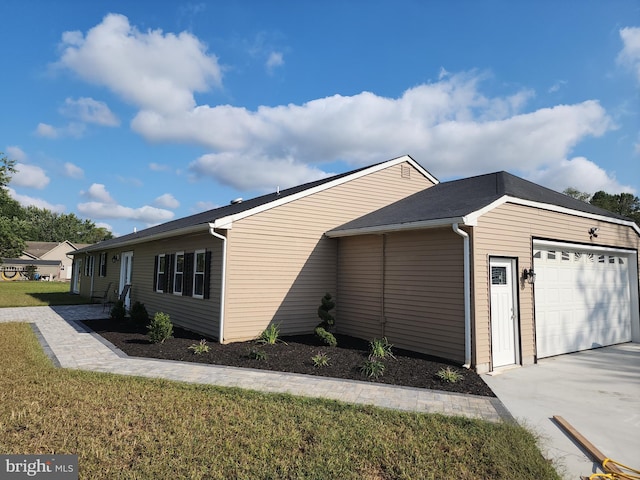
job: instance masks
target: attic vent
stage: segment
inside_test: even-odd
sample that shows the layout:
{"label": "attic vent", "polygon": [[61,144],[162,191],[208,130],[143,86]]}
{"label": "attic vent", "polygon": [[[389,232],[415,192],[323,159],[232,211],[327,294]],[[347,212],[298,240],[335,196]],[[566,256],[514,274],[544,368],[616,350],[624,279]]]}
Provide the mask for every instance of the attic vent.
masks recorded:
{"label": "attic vent", "polygon": [[237,204],[242,203],[243,199],[243,198],[240,197],[232,200],[231,200],[230,204],[234,205]]}
{"label": "attic vent", "polygon": [[408,165],[404,164],[402,165],[401,166],[401,178],[410,178],[411,176],[411,167]]}

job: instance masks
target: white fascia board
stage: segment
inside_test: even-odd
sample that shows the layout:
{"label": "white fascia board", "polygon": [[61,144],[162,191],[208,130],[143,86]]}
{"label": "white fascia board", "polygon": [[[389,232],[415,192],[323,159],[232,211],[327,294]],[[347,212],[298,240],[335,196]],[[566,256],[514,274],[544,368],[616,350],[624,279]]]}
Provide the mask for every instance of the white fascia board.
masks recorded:
{"label": "white fascia board", "polygon": [[527,200],[522,199],[506,195],[496,200],[490,204],[466,216],[467,218],[476,222],[479,217],[505,203],[510,203],[560,213],[586,218],[594,220],[631,227],[640,236],[640,227],[633,222],[581,211],[555,205]]}
{"label": "white fascia board", "polygon": [[300,192],[296,194],[290,195],[239,213],[216,219],[213,223],[214,228],[223,229],[231,229],[233,222],[262,212],[328,189],[385,169],[398,164],[406,162],[410,164],[426,178],[435,184],[440,182],[414,160],[408,155],[404,155],[359,171],[354,173],[306,190]]}
{"label": "white fascia board", "polygon": [[434,228],[448,226],[457,223],[468,226],[472,226],[465,222],[465,217],[450,217],[452,218],[438,219],[396,224],[375,226],[343,230],[339,230],[329,231],[324,234],[328,237],[333,238],[372,234],[380,234],[403,231],[423,229]]}

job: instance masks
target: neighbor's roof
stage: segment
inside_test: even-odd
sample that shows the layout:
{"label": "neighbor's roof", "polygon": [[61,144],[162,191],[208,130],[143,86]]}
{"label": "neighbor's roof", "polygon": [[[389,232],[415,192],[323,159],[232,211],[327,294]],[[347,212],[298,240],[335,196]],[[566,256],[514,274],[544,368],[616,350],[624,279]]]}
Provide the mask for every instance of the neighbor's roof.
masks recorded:
{"label": "neighbor's roof", "polygon": [[76,249],[82,248],[92,245],[90,244],[74,244],[68,241],[60,242],[50,242],[30,241],[26,241],[26,247],[24,253],[35,258],[40,258],[44,255],[60,245],[66,243],[70,245]]}
{"label": "neighbor's roof", "polygon": [[[503,171],[440,183],[345,224],[327,233],[331,237],[345,236],[408,229],[434,227],[454,223],[474,225],[478,217],[505,202],[519,203],[535,207],[595,218],[605,217],[603,219],[634,226],[632,219],[605,210],[523,179]],[[640,230],[635,227],[640,235]]]}
{"label": "neighbor's roof", "polygon": [[405,155],[400,157],[319,180],[250,199],[168,222],[129,234],[97,243],[70,253],[81,253],[122,246],[174,235],[208,229],[211,222],[216,228],[229,228],[233,221],[296,199],[331,187],[373,172],[407,161],[432,182],[437,184],[438,180],[409,156]]}

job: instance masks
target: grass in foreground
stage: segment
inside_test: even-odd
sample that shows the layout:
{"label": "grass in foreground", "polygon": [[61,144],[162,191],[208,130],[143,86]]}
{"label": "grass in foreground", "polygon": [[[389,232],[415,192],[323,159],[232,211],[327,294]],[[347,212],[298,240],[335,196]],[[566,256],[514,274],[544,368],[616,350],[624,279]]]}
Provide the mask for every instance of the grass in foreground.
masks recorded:
{"label": "grass in foreground", "polygon": [[489,423],[434,415],[413,414],[282,395],[269,395],[238,390],[52,368],[27,324],[5,324],[0,326],[0,346],[2,369],[0,376],[0,452],[8,454],[65,453],[79,455],[80,478],[138,478],[143,479],[208,478],[294,478],[413,479],[417,478],[496,479],[559,479],[554,470],[542,457],[531,434],[517,425]]}
{"label": "grass in foreground", "polygon": [[21,281],[2,281],[0,284],[0,308],[5,307],[44,306],[67,305],[89,303],[88,299],[82,298],[78,295],[69,294],[70,286],[68,282]]}

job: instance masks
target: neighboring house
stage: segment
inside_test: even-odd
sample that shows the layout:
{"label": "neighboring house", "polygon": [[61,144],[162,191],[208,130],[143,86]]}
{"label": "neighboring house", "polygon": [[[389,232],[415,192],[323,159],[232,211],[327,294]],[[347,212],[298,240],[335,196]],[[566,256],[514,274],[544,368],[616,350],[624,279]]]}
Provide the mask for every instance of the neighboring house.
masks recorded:
{"label": "neighboring house", "polygon": [[80,248],[86,247],[90,244],[74,244],[68,241],[60,242],[49,242],[27,241],[25,249],[20,257],[16,259],[5,258],[1,267],[2,273],[0,276],[3,280],[16,280],[25,278],[23,274],[28,266],[36,266],[39,277],[46,280],[65,281],[69,281],[72,276],[72,258],[69,254],[70,251],[74,251]]}
{"label": "neighboring house", "polygon": [[115,287],[113,296],[119,294],[127,284],[132,285],[125,301],[129,305],[137,301],[143,303],[151,315],[159,311],[167,312],[174,323],[224,342],[240,341],[254,338],[272,322],[279,323],[283,334],[311,333],[319,321],[316,310],[326,292],[337,296],[337,242],[324,236],[326,231],[436,184],[437,180],[407,155],[382,163],[244,201],[235,201],[229,205],[98,243],[74,253],[72,288],[83,296],[104,292],[111,284]]}
{"label": "neighboring house", "polygon": [[283,334],[309,333],[319,322],[316,312],[322,296],[328,291],[336,298],[336,331],[367,339],[385,336],[395,346],[450,359],[483,372],[510,365],[534,363],[537,358],[615,343],[640,340],[638,293],[638,256],[640,229],[632,221],[503,172],[441,184],[408,156],[159,225],[75,251],[72,286],[84,297],[114,285],[114,295],[131,284],[129,302],[141,301],[150,312],[168,312],[175,323],[225,343],[255,338],[269,323],[279,323]]}
{"label": "neighboring house", "polygon": [[396,346],[436,355],[474,366],[477,371],[484,372],[512,365],[533,363],[540,358],[640,339],[638,291],[640,229],[633,221],[503,172],[498,172],[439,184],[330,231],[326,235],[339,240],[338,283],[340,314],[337,322],[341,332],[364,338],[385,336]]}

